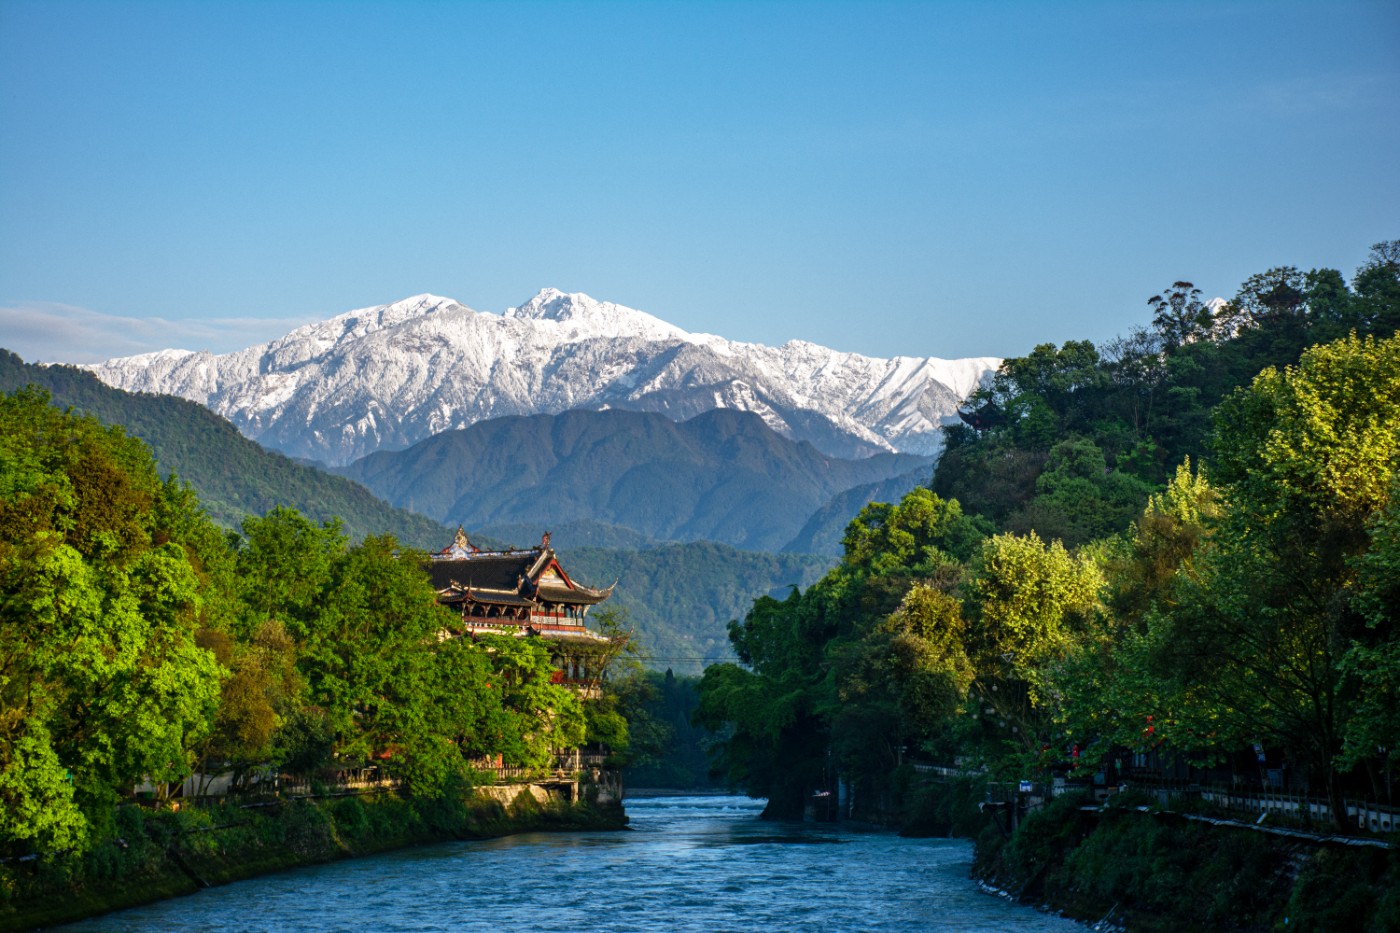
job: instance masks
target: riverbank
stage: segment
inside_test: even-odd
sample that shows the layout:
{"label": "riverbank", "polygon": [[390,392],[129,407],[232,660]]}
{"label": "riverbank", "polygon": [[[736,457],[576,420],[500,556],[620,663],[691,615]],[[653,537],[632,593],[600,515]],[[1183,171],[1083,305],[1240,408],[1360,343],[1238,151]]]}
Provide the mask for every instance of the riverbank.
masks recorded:
{"label": "riverbank", "polygon": [[0,931],[28,930],[65,923],[290,868],[367,855],[432,842],[489,838],[534,831],[612,830],[625,828],[627,819],[620,802],[541,800],[525,786],[511,794],[495,787],[490,795],[467,790],[457,795],[426,799],[401,797],[390,793],[277,801],[256,805],[227,804],[156,813],[131,805],[117,811],[114,837],[81,857],[0,865]]}
{"label": "riverbank", "polygon": [[1133,933],[1164,933],[1180,931],[1328,931],[1344,929],[1360,933],[1400,930],[1400,853],[1393,849],[1346,845],[1320,838],[1269,835],[1245,825],[1219,825],[1188,819],[1185,815],[1129,806],[1083,809],[1084,799],[1065,796],[1028,815],[1008,837],[996,824],[986,826],[978,836],[973,876],[1021,901],[1091,923],[1104,922]]}

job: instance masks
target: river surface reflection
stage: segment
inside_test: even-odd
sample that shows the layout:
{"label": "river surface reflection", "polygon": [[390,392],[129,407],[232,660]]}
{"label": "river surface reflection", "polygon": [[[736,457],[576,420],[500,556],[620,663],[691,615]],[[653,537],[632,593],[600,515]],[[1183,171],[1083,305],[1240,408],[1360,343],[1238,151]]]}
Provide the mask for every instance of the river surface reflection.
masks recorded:
{"label": "river surface reflection", "polygon": [[985,893],[968,879],[971,844],[956,840],[914,840],[827,824],[784,824],[758,820],[762,804],[744,797],[631,797],[626,803],[633,830],[613,833],[529,834],[489,841],[448,843],[311,867],[239,883],[65,927],[64,931],[427,931],[460,930],[559,931],[764,931],[1017,931],[1055,933],[1086,928]]}

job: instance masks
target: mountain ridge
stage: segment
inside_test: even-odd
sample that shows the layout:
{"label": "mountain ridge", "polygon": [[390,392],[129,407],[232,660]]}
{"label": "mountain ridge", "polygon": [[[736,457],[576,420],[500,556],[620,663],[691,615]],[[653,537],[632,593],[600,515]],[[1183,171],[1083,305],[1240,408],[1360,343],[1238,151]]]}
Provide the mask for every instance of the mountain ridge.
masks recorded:
{"label": "mountain ridge", "polygon": [[[546,526],[587,521],[628,529],[656,542],[712,540],[745,550],[777,551],[797,538],[811,517],[838,496],[856,488],[876,489],[892,478],[931,471],[932,458],[888,453],[857,459],[827,457],[810,443],[782,437],[754,413],[717,408],[679,423],[654,412],[572,410],[555,415],[508,416],[437,434],[403,451],[378,451],[338,470],[389,502],[451,525],[471,527]],[[827,540],[822,550],[840,550]]]}
{"label": "mountain ridge", "polygon": [[114,388],[181,396],[203,404],[232,421],[245,435],[290,455],[341,465],[379,449],[402,449],[434,434],[498,416],[558,413],[576,408],[654,411],[678,421],[718,407],[752,411],[782,435],[811,442],[828,455],[855,457],[886,451],[932,455],[940,448],[940,424],[954,417],[957,406],[1000,361],[994,358],[866,357],[795,340],[776,348],[685,331],[640,310],[546,288],[521,305],[498,314],[476,311],[450,298],[427,294],[348,312],[300,328],[267,343],[219,356],[205,351],[165,350],[85,366]]}

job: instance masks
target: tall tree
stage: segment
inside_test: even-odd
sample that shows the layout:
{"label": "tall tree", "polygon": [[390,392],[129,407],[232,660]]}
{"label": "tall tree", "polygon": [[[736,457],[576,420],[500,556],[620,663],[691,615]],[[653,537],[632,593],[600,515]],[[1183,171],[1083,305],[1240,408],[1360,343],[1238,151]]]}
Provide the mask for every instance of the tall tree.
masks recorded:
{"label": "tall tree", "polygon": [[1290,748],[1334,798],[1334,815],[1341,819],[1338,755],[1356,714],[1356,687],[1342,660],[1366,635],[1365,604],[1358,600],[1358,578],[1374,534],[1385,526],[1400,460],[1400,336],[1381,341],[1352,337],[1307,351],[1296,368],[1266,371],[1220,407],[1215,475],[1228,505],[1193,578],[1183,578],[1172,614],[1160,618],[1162,658],[1190,702],[1182,714],[1212,721],[1237,741],[1251,735]]}
{"label": "tall tree", "polygon": [[146,776],[160,782],[180,780],[190,772],[194,747],[210,727],[224,671],[196,641],[207,586],[190,557],[217,539],[175,484],[162,484],[148,449],[119,430],[51,408],[43,392],[22,391],[0,398],[0,842],[82,849],[109,820],[120,788]]}

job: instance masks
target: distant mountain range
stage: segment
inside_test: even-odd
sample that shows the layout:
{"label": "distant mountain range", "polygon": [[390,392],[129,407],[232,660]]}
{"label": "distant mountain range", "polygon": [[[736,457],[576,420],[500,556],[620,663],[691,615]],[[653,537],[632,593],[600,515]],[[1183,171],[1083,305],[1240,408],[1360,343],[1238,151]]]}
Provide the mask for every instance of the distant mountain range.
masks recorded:
{"label": "distant mountain range", "polygon": [[523,305],[500,314],[478,312],[447,298],[426,295],[348,313],[298,329],[270,343],[223,355],[174,349],[109,361],[90,367],[104,382],[123,389],[175,395],[207,405],[252,438],[292,456],[341,465],[380,449],[402,449],[433,435],[502,416],[565,412],[572,409],[653,411],[679,422],[718,407],[750,411],[783,436],[809,442],[829,456],[856,457],[895,451],[932,456],[940,446],[939,425],[1000,361],[993,358],[946,360],[929,357],[870,358],[795,340],[776,348],[686,332],[643,312],[547,288]]}
{"label": "distant mountain range", "polygon": [[[725,654],[724,621],[742,616],[754,596],[813,581],[835,557],[847,521],[871,498],[894,500],[928,478],[941,444],[940,424],[956,417],[957,405],[1001,362],[997,359],[871,358],[796,341],[774,348],[684,331],[638,310],[549,289],[503,314],[479,313],[447,298],[423,295],[302,327],[273,342],[225,355],[171,349],[87,367],[97,379],[71,367],[32,367],[7,353],[0,361],[0,388],[34,381],[53,390],[55,402],[81,408],[148,440],[162,465],[193,484],[211,515],[230,527],[277,504],[291,504],[318,521],[340,515],[354,537],[387,531],[420,548],[441,547],[459,523],[477,538],[528,545],[553,528],[583,579],[602,585],[622,577],[616,606],[629,611],[650,654],[690,668],[691,659]],[[346,476],[329,476],[304,462],[336,464]]]}
{"label": "distant mountain range", "polygon": [[468,528],[521,525],[545,529],[553,523],[599,522],[629,530],[654,541],[713,541],[752,551],[793,550],[793,541],[837,496],[856,490],[836,528],[820,521],[804,538],[804,552],[839,553],[840,532],[857,510],[887,483],[903,484],[900,493],[931,477],[932,458],[886,453],[857,460],[826,456],[809,443],[790,440],[773,431],[756,413],[717,408],[679,423],[657,413],[614,410],[497,418],[460,430],[442,432],[403,451],[380,451],[340,470],[391,503],[451,525],[462,524]]}

